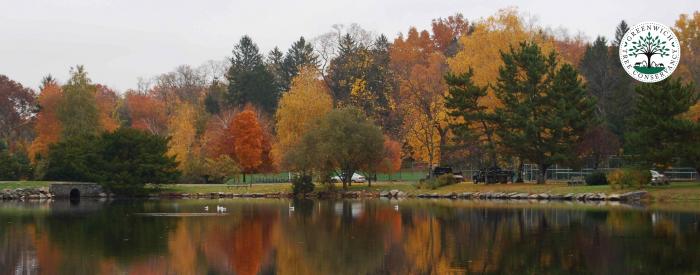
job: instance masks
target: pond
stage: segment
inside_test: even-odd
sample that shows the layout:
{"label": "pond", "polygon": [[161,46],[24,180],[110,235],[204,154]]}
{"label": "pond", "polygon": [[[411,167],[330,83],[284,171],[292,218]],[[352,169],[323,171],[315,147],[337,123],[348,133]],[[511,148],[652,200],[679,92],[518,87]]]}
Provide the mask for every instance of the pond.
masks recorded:
{"label": "pond", "polygon": [[0,274],[459,274],[466,273],[489,274],[683,274],[700,272],[700,212],[660,211],[625,205],[605,206],[582,204],[431,200],[390,201],[386,200],[299,201],[254,199],[216,200],[127,200],[104,202],[94,201],[0,202]]}

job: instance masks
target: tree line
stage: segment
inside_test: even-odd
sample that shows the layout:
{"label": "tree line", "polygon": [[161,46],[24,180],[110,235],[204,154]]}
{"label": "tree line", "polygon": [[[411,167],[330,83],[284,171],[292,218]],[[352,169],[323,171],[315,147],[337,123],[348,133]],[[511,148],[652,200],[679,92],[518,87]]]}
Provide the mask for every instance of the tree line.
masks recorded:
{"label": "tree line", "polygon": [[[700,143],[698,139],[700,108],[696,83],[700,78],[699,40],[700,12],[680,16],[674,27],[683,51],[679,67],[671,79],[654,84],[638,84],[625,74],[617,57],[617,48],[628,27],[624,20],[617,26],[615,39],[609,42],[601,36],[589,43],[583,35],[570,36],[566,32],[531,25],[514,9],[504,9],[489,17],[469,21],[460,14],[432,20],[430,30],[412,28],[392,39],[355,26],[334,25],[333,30],[307,41],[303,36],[284,52],[278,48],[263,54],[250,36],[243,36],[233,47],[232,56],[221,62],[211,61],[199,67],[185,65],[153,78],[140,80],[137,88],[120,93],[90,79],[84,66],[72,67],[69,80],[62,84],[50,75],[43,79],[38,93],[4,76],[0,76],[2,138],[1,162],[8,163],[0,175],[3,179],[30,178],[84,179],[60,174],[56,167],[68,164],[78,168],[98,161],[66,163],[69,159],[56,154],[68,146],[87,146],[86,139],[108,142],[110,133],[131,140],[155,139],[167,146],[153,146],[145,160],[155,161],[166,177],[148,181],[221,182],[235,175],[290,170],[329,178],[331,172],[393,172],[400,169],[403,161],[424,162],[428,168],[439,164],[478,167],[501,165],[521,170],[524,163],[537,163],[543,176],[552,164],[579,166],[586,161],[597,168],[607,155],[634,155],[639,163],[664,169],[674,165],[688,165],[699,169]],[[119,145],[91,145],[95,148],[115,148]],[[126,128],[144,133],[146,137],[136,136]]]}

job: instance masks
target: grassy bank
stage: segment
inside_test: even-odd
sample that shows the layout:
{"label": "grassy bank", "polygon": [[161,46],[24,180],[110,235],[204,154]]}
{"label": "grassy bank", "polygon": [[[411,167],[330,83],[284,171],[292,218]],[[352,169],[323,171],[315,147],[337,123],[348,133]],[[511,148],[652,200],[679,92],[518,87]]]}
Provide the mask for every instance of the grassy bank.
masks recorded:
{"label": "grassy bank", "polygon": [[[493,184],[489,185],[466,183],[461,183],[447,186],[436,189],[417,189],[412,182],[374,182],[370,188],[366,183],[360,184],[356,183],[349,187],[349,191],[386,191],[395,189],[411,194],[434,193],[442,194],[454,192],[507,192],[564,194],[573,193],[621,193],[634,190],[633,189],[617,190],[613,189],[609,186],[568,186],[564,183],[549,183],[545,185],[539,185],[531,183],[517,184]],[[287,183],[255,184],[250,187],[235,187],[219,184],[183,184],[163,185],[161,191],[165,193],[171,192],[186,193],[209,193],[214,192],[237,193],[264,193],[291,192],[291,185]],[[645,187],[655,201],[661,202],[666,201],[700,201],[700,182],[675,182],[668,186],[659,187],[651,186]],[[15,182],[0,182],[0,189],[28,188],[47,187],[49,182],[25,181],[17,181]],[[317,190],[326,190],[326,186],[317,185]],[[336,184],[335,189],[341,190],[340,184]]]}

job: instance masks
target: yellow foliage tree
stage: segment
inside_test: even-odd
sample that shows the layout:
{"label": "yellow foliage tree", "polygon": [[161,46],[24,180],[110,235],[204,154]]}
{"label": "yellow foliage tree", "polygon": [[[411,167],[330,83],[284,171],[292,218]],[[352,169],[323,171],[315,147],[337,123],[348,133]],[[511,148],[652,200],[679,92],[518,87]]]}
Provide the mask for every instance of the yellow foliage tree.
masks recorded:
{"label": "yellow foliage tree", "polygon": [[292,84],[290,90],[282,96],[275,116],[276,120],[276,125],[277,141],[273,149],[273,155],[278,161],[285,152],[297,144],[303,136],[317,120],[321,118],[333,108],[333,102],[328,89],[324,82],[320,80],[318,71],[313,68],[303,68],[297,76],[292,80]]}
{"label": "yellow foliage tree", "polygon": [[685,14],[681,14],[679,18],[675,23],[674,31],[679,40],[681,48],[681,61],[676,72],[686,81],[694,81],[696,84],[696,91],[700,89],[700,60],[700,11],[696,11],[691,15]]}
{"label": "yellow foliage tree", "polygon": [[[469,36],[463,36],[459,39],[460,51],[453,57],[448,59],[449,68],[454,74],[466,73],[470,67],[474,69],[473,79],[476,85],[485,86],[495,82],[498,76],[498,70],[502,64],[500,51],[508,51],[511,46],[516,46],[523,41],[534,41],[539,45],[543,52],[549,52],[555,49],[555,43],[553,37],[544,34],[540,29],[528,27],[516,9],[503,9],[496,14],[480,21],[475,24],[474,30]],[[495,107],[500,105],[495,96],[493,89],[489,87],[487,95],[478,103],[487,107],[492,111]]]}
{"label": "yellow foliage tree", "polygon": [[169,121],[168,126],[169,135],[171,139],[170,144],[169,153],[175,156],[178,163],[178,167],[184,174],[188,174],[191,160],[193,159],[193,154],[196,138],[196,129],[195,124],[197,112],[193,106],[187,103],[182,102],[176,107],[176,111]]}

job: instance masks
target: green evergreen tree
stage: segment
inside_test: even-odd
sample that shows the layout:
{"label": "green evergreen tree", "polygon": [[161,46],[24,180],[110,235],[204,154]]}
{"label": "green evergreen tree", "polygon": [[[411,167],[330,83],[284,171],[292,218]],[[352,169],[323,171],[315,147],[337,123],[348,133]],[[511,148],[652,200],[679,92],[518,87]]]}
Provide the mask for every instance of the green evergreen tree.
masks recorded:
{"label": "green evergreen tree", "polygon": [[319,60],[312,45],[305,40],[302,35],[299,40],[293,43],[285,56],[282,64],[283,78],[282,86],[285,91],[289,90],[289,86],[292,80],[298,73],[300,68],[309,66],[316,68],[319,66]]}
{"label": "green evergreen tree", "polygon": [[76,67],[71,69],[71,76],[66,85],[63,86],[64,95],[58,109],[58,117],[62,124],[62,139],[70,139],[79,136],[84,136],[97,135],[101,130],[99,119],[99,112],[95,98],[96,88],[88,77],[86,71],[81,64]]}
{"label": "green evergreen tree", "polygon": [[493,114],[489,113],[486,106],[479,105],[479,100],[487,95],[487,87],[482,87],[475,84],[472,79],[473,71],[470,67],[467,72],[457,75],[449,73],[445,76],[445,80],[448,87],[448,93],[445,103],[449,114],[453,119],[450,120],[450,126],[457,137],[459,141],[470,143],[486,149],[487,155],[487,160],[490,166],[497,166],[496,146],[494,136]]}
{"label": "green evergreen tree", "polygon": [[576,158],[575,147],[580,141],[586,129],[594,117],[594,100],[587,96],[577,71],[569,64],[559,65],[555,51],[545,56],[538,45],[530,42],[523,42],[517,47],[501,53],[504,64],[499,70],[499,75],[495,88],[496,96],[504,105],[496,109],[497,128],[496,132],[502,144],[507,151],[524,160],[538,164],[539,170],[538,183],[545,183],[547,169],[553,164],[569,162]]}
{"label": "green evergreen tree", "polygon": [[250,103],[260,108],[268,113],[274,113],[279,96],[279,90],[275,87],[274,76],[268,70],[263,61],[263,57],[259,52],[257,45],[253,43],[252,39],[247,36],[243,36],[233,50],[233,56],[231,60],[232,65],[227,74],[227,78],[229,82],[227,97],[229,105],[240,106]]}
{"label": "green evergreen tree", "polygon": [[615,38],[612,43],[609,54],[611,59],[614,63],[612,70],[612,77],[615,81],[615,85],[608,101],[613,111],[607,113],[606,121],[612,132],[618,136],[623,140],[628,127],[626,124],[628,119],[632,114],[634,108],[636,97],[634,90],[634,81],[626,72],[622,66],[619,56],[619,45],[624,35],[630,28],[623,19],[616,29]]}
{"label": "green evergreen tree", "polygon": [[688,160],[696,159],[697,145],[692,143],[697,140],[697,124],[681,115],[685,113],[698,101],[698,97],[693,91],[693,84],[684,85],[679,78],[673,79],[669,78],[659,82],[639,85],[636,89],[638,97],[632,118],[630,130],[627,134],[626,140],[631,152],[640,163],[662,171],[670,167],[675,163],[674,158],[683,157]]}

